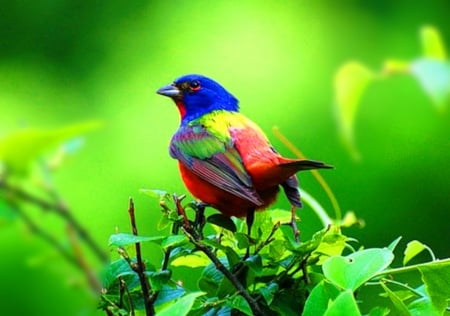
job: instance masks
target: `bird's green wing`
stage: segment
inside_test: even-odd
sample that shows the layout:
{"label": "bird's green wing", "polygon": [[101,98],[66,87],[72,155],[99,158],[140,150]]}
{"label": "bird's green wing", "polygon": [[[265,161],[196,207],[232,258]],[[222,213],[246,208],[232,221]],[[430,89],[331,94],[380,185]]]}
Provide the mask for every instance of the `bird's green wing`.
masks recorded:
{"label": "bird's green wing", "polygon": [[263,205],[262,199],[254,189],[250,175],[246,171],[239,153],[234,146],[232,138],[225,124],[216,123],[212,127],[195,122],[188,125],[182,126],[173,137],[170,146],[170,153],[173,158],[177,159],[198,176],[212,184],[226,191],[246,200],[250,201],[256,205]]}

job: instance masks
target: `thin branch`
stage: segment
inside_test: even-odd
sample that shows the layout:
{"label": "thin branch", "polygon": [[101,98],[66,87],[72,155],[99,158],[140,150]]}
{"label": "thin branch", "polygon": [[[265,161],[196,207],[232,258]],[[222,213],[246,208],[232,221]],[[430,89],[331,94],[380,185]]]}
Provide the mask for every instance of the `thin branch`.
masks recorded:
{"label": "thin branch", "polygon": [[[135,243],[136,255],[136,265],[131,265],[132,269],[137,273],[139,278],[142,290],[144,301],[145,310],[147,316],[151,316],[155,315],[155,312],[153,304],[153,297],[151,287],[148,279],[145,273],[146,268],[142,258],[141,251],[140,243]],[[128,210],[132,229],[133,234],[136,236],[138,235],[137,225],[136,224],[134,204],[133,200],[130,198],[129,202],[129,206]]]}
{"label": "thin branch", "polygon": [[79,263],[76,259],[74,255],[73,255],[53,236],[45,231],[34,222],[18,205],[14,205],[14,210],[20,217],[27,226],[30,231],[42,239],[49,244],[63,257],[71,264],[77,268],[83,270]]}
{"label": "thin branch", "polygon": [[79,266],[84,273],[92,290],[96,293],[100,293],[102,286],[95,272],[91,268],[86,260],[81,248],[75,232],[72,226],[69,223],[67,227],[67,232],[68,238],[70,242],[75,255],[75,258]]}
{"label": "thin branch", "polygon": [[210,259],[216,267],[230,281],[242,296],[248,303],[253,311],[254,315],[263,315],[263,314],[257,302],[249,293],[244,287],[234,274],[231,273],[214,254],[207,246],[203,244],[195,237],[195,233],[190,226],[186,227],[181,228],[190,241]]}
{"label": "thin branch", "polygon": [[67,223],[71,225],[76,232],[85,242],[88,246],[101,262],[107,262],[108,258],[107,254],[104,251],[92,238],[83,226],[78,222],[70,211],[64,203],[60,200],[53,203],[39,197],[33,195],[17,187],[12,186],[4,181],[0,181],[0,187],[10,194],[14,195],[14,197],[27,203],[32,204],[44,210],[50,210],[54,212],[63,218]]}

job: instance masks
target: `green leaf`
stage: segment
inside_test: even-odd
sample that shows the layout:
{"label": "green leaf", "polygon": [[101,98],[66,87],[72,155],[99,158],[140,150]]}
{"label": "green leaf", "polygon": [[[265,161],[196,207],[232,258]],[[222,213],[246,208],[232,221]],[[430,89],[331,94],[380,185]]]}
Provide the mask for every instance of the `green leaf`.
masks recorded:
{"label": "green leaf", "polygon": [[137,243],[150,241],[154,242],[158,242],[158,243],[165,239],[165,236],[154,236],[150,237],[138,236],[132,234],[124,233],[118,233],[110,236],[108,245],[111,247],[113,246],[116,247],[124,247],[133,244]]}
{"label": "green leaf", "polygon": [[380,307],[378,306],[374,308],[369,312],[368,316],[385,316],[389,315],[390,311],[389,309],[385,307]]}
{"label": "green leaf", "polygon": [[340,134],[347,148],[355,159],[359,159],[359,154],[355,146],[354,137],[354,124],[356,113],[360,104],[360,99],[370,83],[372,82],[375,76],[373,72],[361,63],[354,61],[346,63],[339,68],[334,79],[334,86],[337,117],[340,128]]}
{"label": "green leaf", "polygon": [[171,316],[175,315],[180,316],[184,316],[188,314],[192,307],[196,298],[205,294],[207,293],[203,292],[195,292],[186,295],[177,300],[174,304],[172,304],[158,312],[157,315],[160,316]]}
{"label": "green leaf", "polygon": [[67,140],[75,137],[92,130],[100,127],[102,125],[97,121],[89,121],[53,129],[23,128],[0,139],[0,161],[3,162],[4,168],[10,173],[21,176],[27,175],[30,167],[31,162],[35,160],[47,150]]}
{"label": "green leaf", "polygon": [[159,290],[157,298],[155,302],[155,306],[161,305],[165,303],[180,297],[186,293],[186,291],[181,287],[177,285],[174,287],[164,284],[160,290]]}
{"label": "green leaf", "polygon": [[170,194],[166,191],[157,189],[148,189],[143,188],[139,189],[140,194],[141,193],[149,196],[153,198],[157,198],[160,200],[166,199],[170,198]]}
{"label": "green leaf", "polygon": [[236,239],[238,248],[240,249],[244,249],[250,247],[251,244],[249,239],[248,235],[243,233],[238,232],[234,234],[234,238]]}
{"label": "green leaf", "polygon": [[422,58],[411,63],[411,73],[419,82],[426,93],[427,93],[438,110],[443,110],[450,101],[450,63],[444,61],[426,58]]}
{"label": "green leaf", "polygon": [[[213,263],[208,264],[203,270],[202,274],[198,283],[199,288],[203,291],[208,292],[209,296],[213,296],[216,294],[220,284],[224,278],[224,275],[216,267]],[[221,262],[228,270],[229,267],[227,258],[218,258]]]}
{"label": "green leaf", "polygon": [[394,258],[393,252],[386,248],[371,248],[353,253],[345,257],[341,256],[336,256],[328,258],[323,264],[322,266],[325,277],[338,287],[344,289],[348,289],[354,291],[381,271],[388,267]]}
{"label": "green leaf", "polygon": [[392,302],[396,312],[395,315],[404,316],[410,316],[409,310],[408,309],[404,302],[392,291],[382,282],[380,282],[380,284],[383,288],[391,301]]}
{"label": "green leaf", "polygon": [[212,215],[207,218],[207,222],[208,222],[231,231],[233,233],[237,231],[236,225],[235,224],[231,219],[231,218],[222,214],[217,213]]}
{"label": "green leaf", "polygon": [[163,286],[169,282],[171,276],[171,272],[168,270],[163,270],[161,271],[145,271],[145,274],[149,277],[150,283],[152,290],[157,291],[161,290]]}
{"label": "green leaf", "polygon": [[161,245],[164,249],[166,249],[170,247],[177,247],[182,245],[188,243],[188,239],[187,238],[184,234],[179,234],[181,235],[171,235],[167,237],[162,240]]}
{"label": "green leaf", "polygon": [[279,289],[279,288],[278,284],[275,283],[271,283],[258,289],[258,291],[262,296],[265,300],[268,305],[270,305],[276,293]]}
{"label": "green leaf", "polygon": [[353,295],[352,291],[346,290],[338,295],[336,299],[331,303],[326,311],[323,315],[326,316],[360,316],[361,314],[359,311],[357,304]]}
{"label": "green leaf", "polygon": [[406,265],[409,261],[420,253],[427,248],[425,245],[420,242],[416,240],[412,240],[414,241],[409,242],[404,252],[403,265]]}
{"label": "green leaf", "polygon": [[252,255],[246,259],[244,263],[252,270],[253,270],[256,275],[259,276],[262,274],[263,268],[262,259],[260,255]]}
{"label": "green leaf", "polygon": [[446,52],[444,44],[440,33],[437,28],[428,25],[424,26],[420,29],[420,36],[422,44],[423,54],[425,57],[432,58],[440,60],[446,60]]}
{"label": "green leaf", "polygon": [[414,316],[420,316],[424,315],[431,316],[439,316],[443,315],[442,311],[438,311],[432,303],[430,299],[427,297],[422,297],[412,302],[408,305],[408,309],[411,315]]}
{"label": "green leaf", "polygon": [[426,265],[421,265],[419,268],[420,274],[421,272],[423,283],[424,281],[426,291],[428,294],[435,309],[442,313],[444,312],[447,306],[447,301],[450,300],[450,260],[436,261],[430,264]]}
{"label": "green leaf", "polygon": [[340,233],[339,227],[335,226],[331,226],[331,228],[326,232],[317,248],[314,250],[313,254],[320,254],[321,257],[317,264],[321,264],[329,257],[333,256],[340,255],[346,246],[346,242],[348,238]]}
{"label": "green leaf", "polygon": [[395,249],[399,243],[402,238],[401,236],[399,237],[390,243],[387,247],[390,251],[394,252]]}
{"label": "green leaf", "polygon": [[227,305],[231,307],[240,311],[246,315],[252,316],[254,314],[253,313],[250,306],[246,300],[240,295],[234,295],[232,299],[227,301]]}
{"label": "green leaf", "polygon": [[324,315],[329,305],[329,302],[335,300],[339,294],[339,290],[333,285],[323,280],[317,284],[313,289],[310,294],[305,304],[305,307],[302,316],[309,316]]}

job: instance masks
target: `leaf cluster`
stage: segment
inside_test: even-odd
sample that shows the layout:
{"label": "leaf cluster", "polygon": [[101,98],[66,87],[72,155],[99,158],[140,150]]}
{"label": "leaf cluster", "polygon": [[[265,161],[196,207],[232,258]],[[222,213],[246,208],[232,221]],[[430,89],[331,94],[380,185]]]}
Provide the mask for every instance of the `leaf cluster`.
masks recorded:
{"label": "leaf cluster", "polygon": [[[402,266],[393,268],[394,249],[399,245],[400,237],[385,248],[354,249],[355,240],[344,235],[339,225],[333,224],[318,231],[309,239],[297,243],[290,226],[283,224],[289,221],[290,212],[278,209],[257,213],[251,234],[247,234],[246,221],[215,214],[205,219],[203,215],[204,206],[194,203],[182,204],[182,198],[159,191],[145,190],[149,195],[159,195],[162,215],[159,227],[171,226],[171,235],[143,236],[119,232],[110,237],[110,248],[118,251],[119,257],[106,268],[102,280],[104,288],[100,307],[113,315],[132,315],[141,313],[163,315],[425,315],[442,315],[447,307],[447,302],[450,297],[450,259],[437,260],[427,246],[417,241],[408,244],[404,253]],[[137,264],[136,257],[131,255],[135,243],[156,243],[165,256],[159,267],[152,265],[145,258],[146,268],[145,273],[151,286],[152,306],[153,312],[148,313],[150,307],[145,305],[138,276],[133,266]],[[431,254],[431,261],[412,265],[406,265],[425,249]],[[190,278],[198,270],[198,289],[190,290],[183,286],[183,278]],[[173,279],[172,268],[185,265],[189,275],[181,275],[179,280]],[[412,274],[416,286],[401,280],[402,276]]]}

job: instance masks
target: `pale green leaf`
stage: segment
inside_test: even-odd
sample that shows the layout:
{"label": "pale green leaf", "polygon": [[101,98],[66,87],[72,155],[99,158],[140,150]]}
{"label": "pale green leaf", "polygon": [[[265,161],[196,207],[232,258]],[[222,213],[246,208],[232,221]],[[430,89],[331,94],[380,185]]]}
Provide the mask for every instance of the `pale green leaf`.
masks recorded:
{"label": "pale green leaf", "polygon": [[432,26],[426,25],[428,26],[423,26],[420,30],[420,35],[422,46],[424,56],[427,57],[440,60],[446,60],[446,53],[445,46],[443,42],[442,37],[438,29]]}
{"label": "pale green leaf", "polygon": [[202,267],[207,266],[210,262],[210,258],[209,260],[207,256],[202,253],[194,253],[196,254],[192,254],[178,257],[171,262],[172,267],[173,266],[185,266],[193,268]]}
{"label": "pale green leaf", "polygon": [[304,310],[302,316],[309,316],[324,315],[324,314],[328,307],[330,302],[336,299],[339,294],[339,290],[333,285],[323,280],[314,287],[305,303]]}
{"label": "pale green leaf", "polygon": [[426,246],[420,242],[416,240],[412,240],[414,241],[409,242],[404,252],[403,265],[405,265],[412,259],[424,250],[426,249]]}
{"label": "pale green leaf", "polygon": [[24,128],[7,135],[0,139],[0,160],[7,171],[17,175],[27,175],[31,162],[37,158],[49,149],[79,135],[97,128],[101,125],[98,121],[90,121],[81,123],[70,125],[55,129]]}
{"label": "pale green leaf", "polygon": [[347,290],[338,295],[336,299],[331,303],[326,311],[323,315],[326,316],[360,316],[361,314],[359,310],[355,299],[351,290]]}
{"label": "pale green leaf", "polygon": [[325,277],[338,287],[344,289],[348,289],[354,291],[381,271],[388,267],[394,258],[393,252],[386,248],[373,248],[359,251],[351,254],[345,257],[341,256],[336,256],[328,258],[323,264],[323,270]]}
{"label": "pale green leaf", "polygon": [[447,106],[450,101],[450,62],[427,58],[423,58],[413,61],[411,64],[411,74],[416,78],[430,98],[438,110],[442,111]]}
{"label": "pale green leaf", "polygon": [[337,117],[340,128],[340,133],[345,145],[355,159],[359,158],[359,154],[355,146],[354,137],[354,125],[356,114],[360,104],[360,99],[370,83],[372,82],[375,76],[373,72],[364,65],[355,61],[350,61],[341,66],[337,72],[334,79],[334,86]]}

